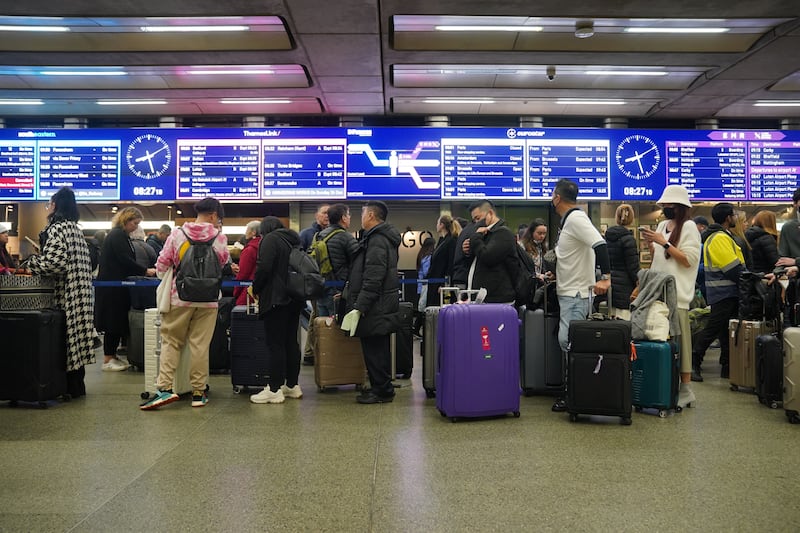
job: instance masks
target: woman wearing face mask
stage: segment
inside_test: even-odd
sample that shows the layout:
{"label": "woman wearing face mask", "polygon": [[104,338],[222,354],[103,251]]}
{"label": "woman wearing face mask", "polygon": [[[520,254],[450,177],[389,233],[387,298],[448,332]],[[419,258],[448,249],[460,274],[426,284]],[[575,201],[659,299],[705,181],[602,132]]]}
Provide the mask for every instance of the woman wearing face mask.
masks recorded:
{"label": "woman wearing face mask", "polygon": [[532,260],[535,274],[542,279],[544,274],[547,270],[544,264],[544,256],[548,249],[546,240],[547,232],[547,226],[544,220],[536,218],[532,221],[525,231],[520,241],[520,244]]}
{"label": "woman wearing face mask", "polygon": [[691,205],[688,192],[684,187],[677,185],[668,185],[657,203],[661,206],[665,220],[660,223],[654,232],[643,227],[641,231],[642,237],[649,243],[652,260],[651,270],[674,275],[677,292],[677,310],[681,333],[678,342],[681,360],[681,381],[678,404],[681,408],[696,400],[690,385],[692,365],[692,345],[688,312],[690,303],[695,293],[695,281],[700,259],[701,238],[695,223],[690,218]]}
{"label": "woman wearing face mask", "polygon": [[629,321],[631,317],[630,309],[631,295],[637,283],[640,266],[638,245],[629,227],[634,221],[635,212],[630,204],[621,204],[617,209],[615,215],[616,225],[608,228],[605,234],[611,266],[611,278],[612,282],[611,305],[613,315]]}

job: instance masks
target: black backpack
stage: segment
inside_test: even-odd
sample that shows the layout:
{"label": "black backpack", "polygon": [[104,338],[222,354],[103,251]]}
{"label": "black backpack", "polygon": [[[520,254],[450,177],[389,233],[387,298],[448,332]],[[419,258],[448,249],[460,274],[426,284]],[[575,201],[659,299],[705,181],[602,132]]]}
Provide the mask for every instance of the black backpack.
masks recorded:
{"label": "black backpack", "polygon": [[187,302],[217,302],[219,298],[222,279],[222,267],[213,245],[219,233],[207,241],[194,241],[185,233],[183,229],[179,228],[186,238],[189,244],[178,265],[175,276],[176,288],[180,299]]}
{"label": "black backpack", "polygon": [[291,296],[293,300],[300,301],[312,300],[317,299],[324,294],[324,285],[325,281],[314,258],[299,247],[292,246],[289,256],[289,273],[287,287],[287,293]]}
{"label": "black backpack", "polygon": [[740,275],[739,284],[739,319],[754,321],[777,319],[780,313],[780,286],[777,282],[769,285],[763,282],[763,275],[750,272],[744,272]]}

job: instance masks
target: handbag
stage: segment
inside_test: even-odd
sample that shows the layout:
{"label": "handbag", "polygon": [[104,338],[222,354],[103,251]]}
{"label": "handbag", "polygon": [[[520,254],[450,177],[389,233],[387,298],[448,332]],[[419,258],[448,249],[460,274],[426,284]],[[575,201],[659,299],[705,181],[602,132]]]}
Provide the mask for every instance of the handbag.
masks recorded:
{"label": "handbag", "polygon": [[670,324],[669,319],[670,308],[661,300],[656,300],[648,307],[644,332],[647,339],[653,341],[666,341],[669,337]]}
{"label": "handbag", "polygon": [[171,291],[174,273],[172,268],[169,268],[164,274],[156,290],[156,300],[157,308],[160,313],[168,313],[171,309]]}

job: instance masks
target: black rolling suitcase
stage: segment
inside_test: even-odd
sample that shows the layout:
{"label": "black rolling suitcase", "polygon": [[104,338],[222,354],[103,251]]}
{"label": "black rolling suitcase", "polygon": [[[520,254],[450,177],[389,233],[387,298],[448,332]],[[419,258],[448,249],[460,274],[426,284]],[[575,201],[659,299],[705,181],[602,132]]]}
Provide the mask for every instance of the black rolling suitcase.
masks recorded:
{"label": "black rolling suitcase", "polygon": [[257,312],[248,306],[235,306],[231,313],[230,338],[230,358],[231,380],[234,392],[239,393],[243,388],[254,387],[262,388],[267,386],[269,377],[268,366],[269,362],[263,321],[259,320]]}
{"label": "black rolling suitcase", "polygon": [[778,408],[781,404],[783,399],[783,348],[781,339],[776,335],[759,335],[756,340],[755,356],[756,360],[756,392],[760,402],[774,409]]}
{"label": "black rolling suitcase", "polygon": [[413,369],[413,325],[414,319],[413,304],[410,302],[400,302],[399,306],[400,320],[400,326],[395,335],[395,351],[396,357],[395,368],[396,376],[405,379],[410,379]]}
{"label": "black rolling suitcase", "polygon": [[235,299],[232,297],[221,297],[218,303],[218,310],[217,319],[214,332],[209,347],[209,369],[211,373],[224,373],[230,370],[231,363],[229,335],[232,311],[235,305]]}
{"label": "black rolling suitcase", "polygon": [[65,313],[61,310],[45,309],[36,311],[12,311],[0,312],[0,339],[3,339],[3,347],[0,351],[0,400],[11,400],[12,405],[18,401],[39,402],[40,407],[47,407],[46,402],[67,395],[66,359],[67,353]]}
{"label": "black rolling suitcase", "polygon": [[145,345],[145,311],[133,308],[128,311],[129,331],[127,350],[127,356],[128,363],[140,371],[144,371]]}
{"label": "black rolling suitcase", "polygon": [[611,319],[591,319],[574,321],[569,324],[569,346],[567,366],[567,410],[573,422],[577,420],[579,414],[613,416],[620,417],[623,425],[631,425],[632,404],[631,325],[630,321]]}

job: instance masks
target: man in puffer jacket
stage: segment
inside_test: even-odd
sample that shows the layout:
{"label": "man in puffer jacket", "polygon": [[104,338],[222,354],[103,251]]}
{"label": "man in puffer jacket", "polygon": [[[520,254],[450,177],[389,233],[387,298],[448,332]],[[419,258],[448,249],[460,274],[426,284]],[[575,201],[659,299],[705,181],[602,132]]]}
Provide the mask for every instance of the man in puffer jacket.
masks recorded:
{"label": "man in puffer jacket", "polygon": [[360,338],[365,362],[372,389],[357,396],[358,403],[369,404],[392,402],[394,395],[391,372],[390,335],[399,327],[399,282],[397,274],[398,250],[401,240],[399,232],[385,221],[389,210],[384,203],[379,201],[370,201],[362,208],[361,221],[363,232],[360,243],[362,249],[355,257],[350,267],[349,292],[346,296],[346,307],[348,311],[343,320],[341,329]]}

